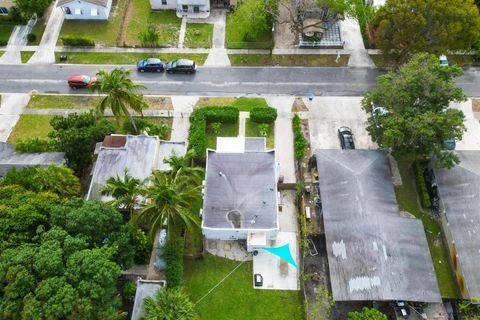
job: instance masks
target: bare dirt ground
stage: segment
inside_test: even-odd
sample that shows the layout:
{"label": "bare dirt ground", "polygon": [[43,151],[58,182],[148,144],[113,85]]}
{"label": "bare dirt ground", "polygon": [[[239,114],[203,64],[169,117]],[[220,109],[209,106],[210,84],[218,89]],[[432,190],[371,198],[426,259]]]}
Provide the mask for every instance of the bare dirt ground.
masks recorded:
{"label": "bare dirt ground", "polygon": [[[274,34],[275,48],[282,49],[286,49],[295,48],[296,38],[291,29],[289,23],[280,23],[276,22],[274,29]],[[287,9],[282,5],[279,5],[279,17],[278,21],[282,22],[284,21],[288,21],[289,14]]]}

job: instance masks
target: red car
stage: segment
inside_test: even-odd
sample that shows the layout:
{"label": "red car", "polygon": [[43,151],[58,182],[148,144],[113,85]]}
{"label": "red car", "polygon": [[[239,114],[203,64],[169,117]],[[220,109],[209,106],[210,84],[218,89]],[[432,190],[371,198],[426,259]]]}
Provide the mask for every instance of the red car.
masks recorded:
{"label": "red car", "polygon": [[93,76],[83,75],[73,75],[68,78],[68,84],[72,89],[85,88],[90,86],[95,82],[97,81],[97,78]]}

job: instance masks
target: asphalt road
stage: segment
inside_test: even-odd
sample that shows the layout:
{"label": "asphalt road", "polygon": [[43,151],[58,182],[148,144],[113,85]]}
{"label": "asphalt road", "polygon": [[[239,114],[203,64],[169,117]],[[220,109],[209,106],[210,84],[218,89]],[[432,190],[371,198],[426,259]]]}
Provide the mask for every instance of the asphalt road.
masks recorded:
{"label": "asphalt road", "polygon": [[[383,72],[379,69],[363,68],[323,68],[279,67],[262,68],[254,67],[230,68],[214,67],[200,67],[195,75],[174,75],[150,73],[145,74],[136,72],[133,66],[122,66],[128,69],[132,69],[132,77],[135,82],[146,86],[145,94],[155,94],[225,96],[252,94],[267,94],[333,96],[358,96],[371,89],[375,86],[375,78]],[[43,93],[84,93],[86,90],[71,90],[66,83],[68,76],[74,74],[88,74],[93,75],[100,69],[109,70],[119,66],[77,65],[0,65],[0,92],[7,93],[27,93],[33,90]],[[480,96],[480,69],[468,69],[458,82],[468,96]]]}

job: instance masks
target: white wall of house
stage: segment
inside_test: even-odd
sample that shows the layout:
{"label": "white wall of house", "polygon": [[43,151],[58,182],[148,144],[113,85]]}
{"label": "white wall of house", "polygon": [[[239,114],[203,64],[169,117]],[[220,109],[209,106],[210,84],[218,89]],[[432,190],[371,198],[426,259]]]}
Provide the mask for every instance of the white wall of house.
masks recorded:
{"label": "white wall of house", "polygon": [[176,10],[177,8],[177,0],[150,0],[151,8],[151,9],[156,10]]}
{"label": "white wall of house", "polygon": [[178,15],[187,15],[199,13],[210,13],[210,0],[150,0],[151,8],[154,10],[176,10]]}
{"label": "white wall of house", "polygon": [[265,232],[267,240],[272,240],[276,239],[278,233],[278,229],[267,229],[263,230],[257,229],[228,229],[212,228],[204,227],[202,221],[202,232],[206,239],[217,240],[246,240],[249,232]]}
{"label": "white wall of house", "polygon": [[65,19],[70,20],[108,20],[110,13],[112,4],[112,0],[108,0],[107,7],[100,6],[84,1],[79,0],[77,1],[73,1],[62,6],[62,8],[65,14]]}

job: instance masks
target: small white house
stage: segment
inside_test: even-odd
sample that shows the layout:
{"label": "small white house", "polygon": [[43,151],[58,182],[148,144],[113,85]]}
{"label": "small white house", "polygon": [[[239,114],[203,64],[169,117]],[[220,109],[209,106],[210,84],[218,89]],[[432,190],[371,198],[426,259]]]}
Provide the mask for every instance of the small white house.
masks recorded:
{"label": "small white house", "polygon": [[57,6],[61,7],[65,15],[65,19],[70,20],[108,20],[110,13],[112,5],[112,0],[59,0]]}
{"label": "small white house", "polygon": [[207,18],[210,14],[210,0],[150,0],[151,8],[153,10],[176,10],[177,16],[181,17],[185,15],[190,17],[199,18]]}
{"label": "small white house", "polygon": [[11,8],[15,6],[15,2],[14,4],[13,0],[0,0],[0,15],[8,15]]}

